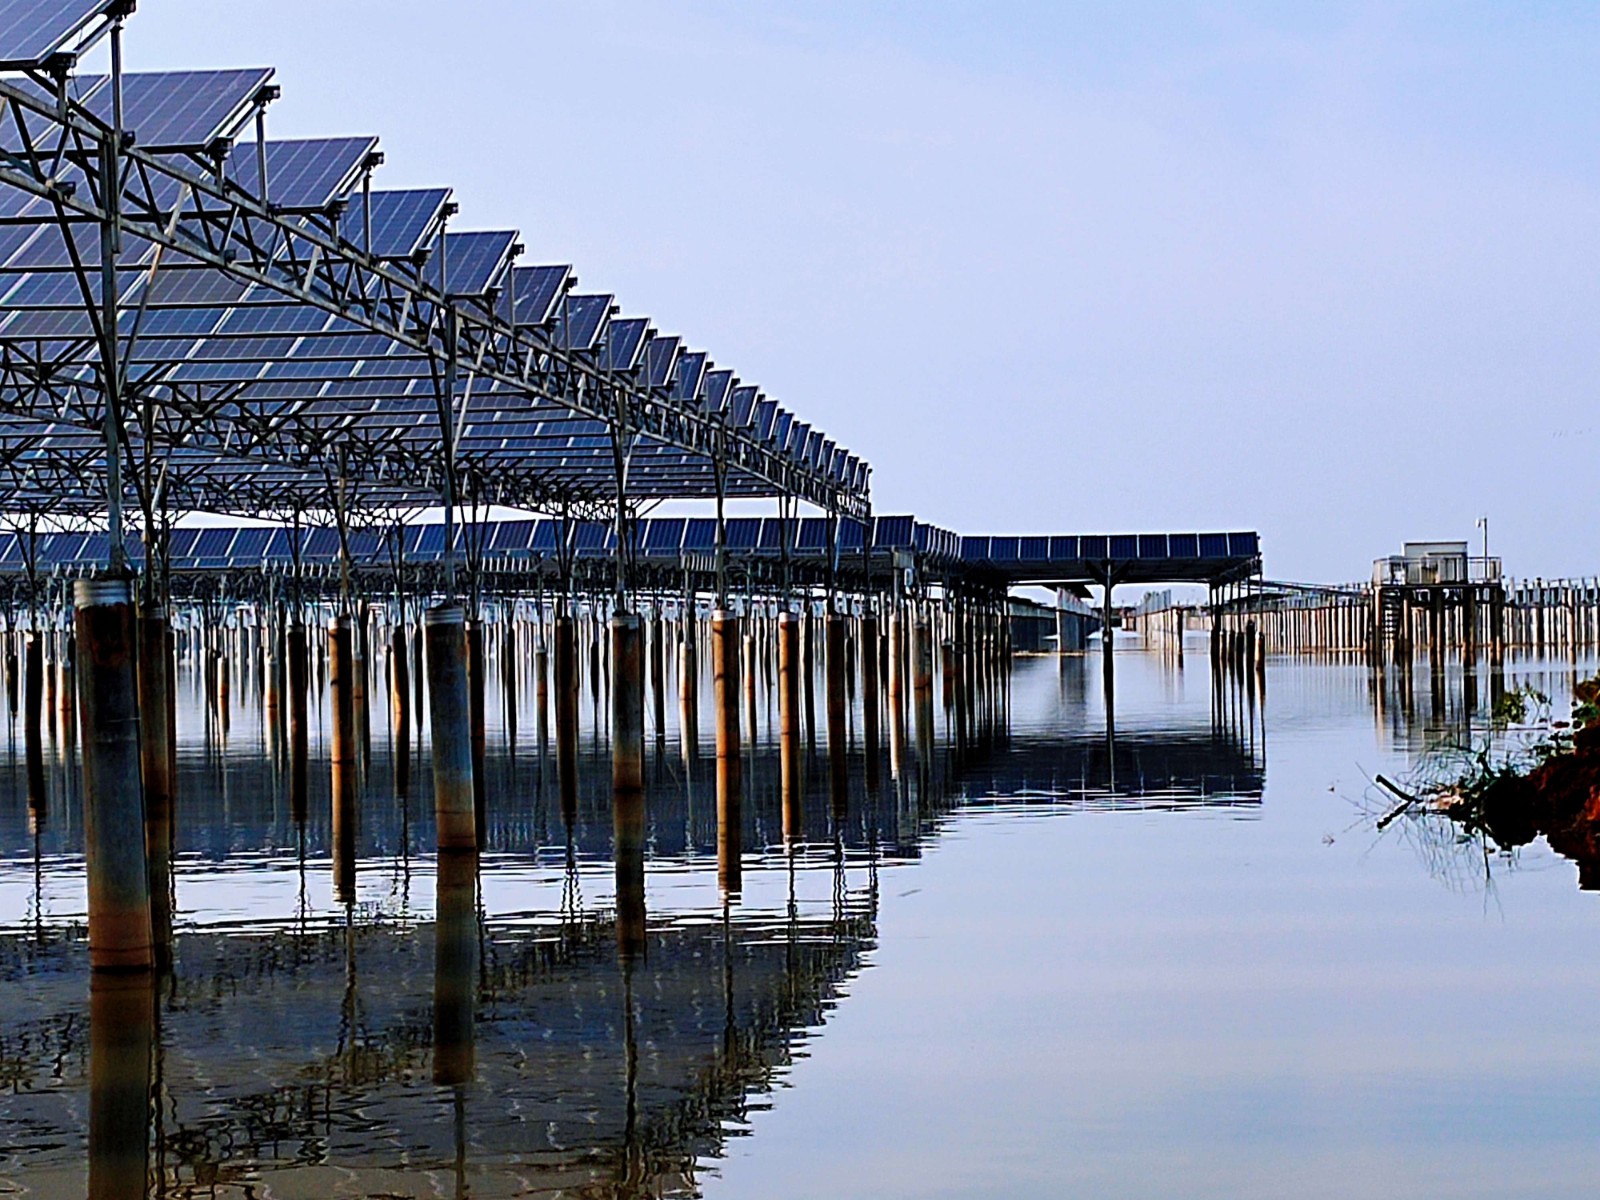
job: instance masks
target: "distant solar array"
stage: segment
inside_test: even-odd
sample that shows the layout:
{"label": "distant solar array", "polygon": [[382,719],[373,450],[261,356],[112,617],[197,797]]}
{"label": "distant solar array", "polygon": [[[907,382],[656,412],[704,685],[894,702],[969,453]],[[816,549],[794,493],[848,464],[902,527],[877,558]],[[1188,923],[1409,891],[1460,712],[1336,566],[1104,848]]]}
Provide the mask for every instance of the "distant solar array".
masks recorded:
{"label": "distant solar array", "polygon": [[[1260,544],[1254,533],[1088,536],[1020,538],[964,538],[909,516],[883,516],[864,522],[839,520],[832,538],[828,519],[731,518],[724,523],[730,557],[825,561],[836,552],[842,562],[862,554],[864,541],[874,556],[903,552],[926,569],[945,573],[960,568],[997,573],[1010,582],[1098,579],[1109,565],[1120,581],[1142,573],[1155,578],[1214,578],[1257,559]],[[179,570],[281,568],[337,562],[340,552],[338,533],[332,528],[207,527],[173,529],[169,553],[171,566]],[[563,548],[560,522],[549,519],[485,522],[456,530],[458,551],[478,544],[485,559],[500,563],[554,560],[566,554],[577,560],[609,557],[617,547],[614,525],[596,521],[572,521]],[[716,522],[709,518],[652,518],[636,523],[634,553],[645,560],[709,559],[716,551]],[[409,563],[437,561],[445,549],[444,525],[425,522],[390,531],[356,530],[349,535],[352,561],[369,564],[392,564],[398,551]],[[43,571],[92,564],[105,554],[105,534],[41,533],[35,544],[35,565]],[[22,537],[0,532],[0,571],[24,570],[27,558]],[[129,541],[130,557],[143,559],[143,546],[135,537]]]}

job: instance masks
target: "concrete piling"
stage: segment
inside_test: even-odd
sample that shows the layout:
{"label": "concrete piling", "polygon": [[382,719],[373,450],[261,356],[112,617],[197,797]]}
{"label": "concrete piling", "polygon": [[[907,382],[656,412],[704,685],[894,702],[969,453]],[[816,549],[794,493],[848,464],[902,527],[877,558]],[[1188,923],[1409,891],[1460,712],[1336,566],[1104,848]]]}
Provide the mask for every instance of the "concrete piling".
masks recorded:
{"label": "concrete piling", "polygon": [[726,894],[738,893],[742,886],[741,854],[742,794],[742,753],[739,714],[741,637],[739,617],[725,609],[718,609],[712,616],[713,695],[716,717],[718,855],[719,883]]}
{"label": "concrete piling", "polygon": [[128,581],[122,579],[78,580],[74,585],[75,625],[84,660],[79,676],[85,731],[82,750],[85,804],[85,842],[89,891],[89,937],[91,966],[97,970],[148,970],[154,965],[148,864],[146,856],[133,605]]}
{"label": "concrete piling", "polygon": [[645,900],[644,867],[645,811],[643,771],[643,673],[642,625],[639,616],[620,612],[611,620],[613,764],[613,807],[618,951],[626,962],[645,951]]}
{"label": "concrete piling", "polygon": [[465,610],[459,605],[446,603],[429,608],[424,618],[438,847],[442,850],[477,850],[477,846],[469,701]]}

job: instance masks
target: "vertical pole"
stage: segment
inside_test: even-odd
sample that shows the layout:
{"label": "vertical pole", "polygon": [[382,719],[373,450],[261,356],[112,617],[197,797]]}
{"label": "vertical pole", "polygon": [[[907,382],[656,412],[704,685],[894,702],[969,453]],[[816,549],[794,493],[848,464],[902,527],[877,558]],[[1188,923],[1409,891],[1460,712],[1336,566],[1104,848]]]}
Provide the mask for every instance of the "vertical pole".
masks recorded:
{"label": "vertical pole", "polygon": [[148,1194],[150,1093],[155,1022],[155,994],[150,978],[102,973],[91,976],[89,1026],[89,1139],[87,1196],[92,1200],[123,1200]]}
{"label": "vertical pole", "polygon": [[785,837],[792,842],[804,837],[804,801],[800,786],[799,672],[800,668],[798,617],[786,608],[779,616],[779,708],[781,793]]}
{"label": "vertical pole", "polygon": [[427,609],[425,628],[438,846],[440,850],[473,850],[477,849],[467,669],[466,614],[459,604],[441,604]]}
{"label": "vertical pole", "polygon": [[163,607],[148,606],[138,621],[138,705],[141,716],[140,729],[141,772],[145,803],[145,842],[150,871],[154,965],[163,971],[170,965],[172,917],[170,906],[173,790],[168,751],[168,664],[166,652],[166,615]]}
{"label": "vertical pole", "polygon": [[871,609],[866,609],[861,624],[861,652],[864,754],[866,783],[869,794],[876,794],[880,784],[880,716],[878,622]]}
{"label": "vertical pole", "polygon": [[349,616],[341,614],[330,619],[328,626],[328,651],[330,666],[330,694],[332,723],[331,762],[333,865],[334,891],[340,903],[351,904],[355,897],[356,755],[352,634]]}
{"label": "vertical pole", "polygon": [[636,614],[619,612],[611,620],[613,765],[613,812],[619,951],[626,962],[644,951],[645,945],[644,842],[646,821],[643,781],[643,676],[641,622]]}
{"label": "vertical pole", "polygon": [[739,617],[727,609],[719,608],[712,617],[714,700],[716,712],[718,853],[719,882],[725,893],[732,895],[740,892],[742,885],[742,753],[739,714],[741,634]]}
{"label": "vertical pole", "polygon": [[835,817],[842,820],[848,805],[848,768],[846,674],[846,629],[844,616],[830,608],[825,620],[827,729],[832,803]]}
{"label": "vertical pole", "polygon": [[573,616],[564,612],[555,617],[556,741],[559,791],[564,821],[569,828],[576,819],[578,756],[578,717],[579,707],[576,632]]}
{"label": "vertical pole", "polygon": [[154,965],[148,863],[146,859],[138,701],[135,674],[134,620],[130,586],[125,579],[78,580],[75,585],[75,625],[84,660],[79,676],[84,723],[83,766],[85,805],[85,842],[89,890],[89,935],[91,967],[98,970],[148,970]]}

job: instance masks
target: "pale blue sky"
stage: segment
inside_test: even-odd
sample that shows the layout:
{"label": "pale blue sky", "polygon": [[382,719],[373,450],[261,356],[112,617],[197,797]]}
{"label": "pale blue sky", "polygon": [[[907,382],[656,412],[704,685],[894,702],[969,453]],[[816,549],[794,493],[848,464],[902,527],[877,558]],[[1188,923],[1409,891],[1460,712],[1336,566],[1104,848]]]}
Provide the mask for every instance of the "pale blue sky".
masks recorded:
{"label": "pale blue sky", "polygon": [[1512,572],[1600,572],[1600,538],[1589,497],[1600,437],[1595,401],[1599,343],[1600,7],[1556,4],[718,3],[379,3],[374,0],[143,0],[128,36],[129,68],[273,64],[285,93],[268,121],[276,135],[375,132],[388,154],[380,185],[451,184],[463,209],[458,227],[520,227],[531,261],[574,261],[581,280],[703,347],[872,461],[878,511],[909,511],[966,533],[1258,527],[1273,577],[1353,579],[1408,537],[1469,537],[1481,512]]}

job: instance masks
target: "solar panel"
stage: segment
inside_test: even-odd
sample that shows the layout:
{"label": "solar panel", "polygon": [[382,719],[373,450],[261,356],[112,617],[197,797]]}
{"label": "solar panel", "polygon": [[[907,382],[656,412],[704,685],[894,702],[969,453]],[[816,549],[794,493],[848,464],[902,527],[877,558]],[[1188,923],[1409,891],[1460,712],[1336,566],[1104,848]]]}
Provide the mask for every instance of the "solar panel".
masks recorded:
{"label": "solar panel", "polygon": [[678,356],[682,343],[680,338],[659,336],[651,339],[646,348],[645,385],[653,389],[664,388],[673,380]]}
{"label": "solar panel", "polygon": [[746,386],[735,389],[732,401],[730,423],[735,427],[742,427],[749,424],[751,416],[759,390],[754,386]]}
{"label": "solar panel", "polygon": [[648,318],[628,318],[612,322],[608,328],[605,350],[602,356],[602,364],[606,369],[616,371],[630,371],[637,365],[648,327]]}
{"label": "solar panel", "polygon": [[592,350],[612,307],[613,297],[609,295],[583,295],[567,297],[561,306],[553,336],[554,344],[560,348],[578,351]]}
{"label": "solar panel", "polygon": [[448,233],[444,238],[443,257],[435,250],[435,260],[430,269],[432,280],[437,286],[443,273],[446,292],[453,296],[479,296],[498,282],[509,260],[517,235],[515,231],[474,232]]}
{"label": "solar panel", "polygon": [[709,412],[720,412],[734,383],[733,371],[724,369],[707,373],[704,386],[704,408]]}
{"label": "solar panel", "polygon": [[387,259],[406,259],[417,253],[436,228],[451,194],[447,188],[375,191],[370,195],[371,245],[365,246],[365,217],[357,212],[352,219],[356,222],[347,233],[353,242],[366,248],[376,257]]}
{"label": "solar panel", "polygon": [[[268,177],[268,199],[275,208],[314,212],[347,195],[354,185],[367,158],[376,149],[377,139],[372,137],[333,138],[269,141],[265,149]],[[226,177],[253,195],[259,192],[255,142],[235,144],[229,158]]]}
{"label": "solar panel", "polygon": [[[125,74],[122,83],[124,128],[133,131],[136,146],[153,152],[202,151],[220,138],[234,135],[248,118],[254,102],[274,72],[269,68],[141,73]],[[94,117],[109,124],[112,118],[113,89],[100,88],[85,106]]]}
{"label": "solar panel", "polygon": [[552,319],[557,301],[568,286],[571,275],[571,266],[537,266],[514,268],[512,273],[516,321],[524,325],[542,325]]}
{"label": "solar panel", "polygon": [[706,370],[709,365],[708,355],[704,352],[691,352],[680,355],[678,362],[676,385],[673,392],[673,399],[685,402],[692,401],[698,396]]}
{"label": "solar panel", "polygon": [[61,48],[111,6],[111,0],[0,0],[0,69],[15,69],[40,63]]}

